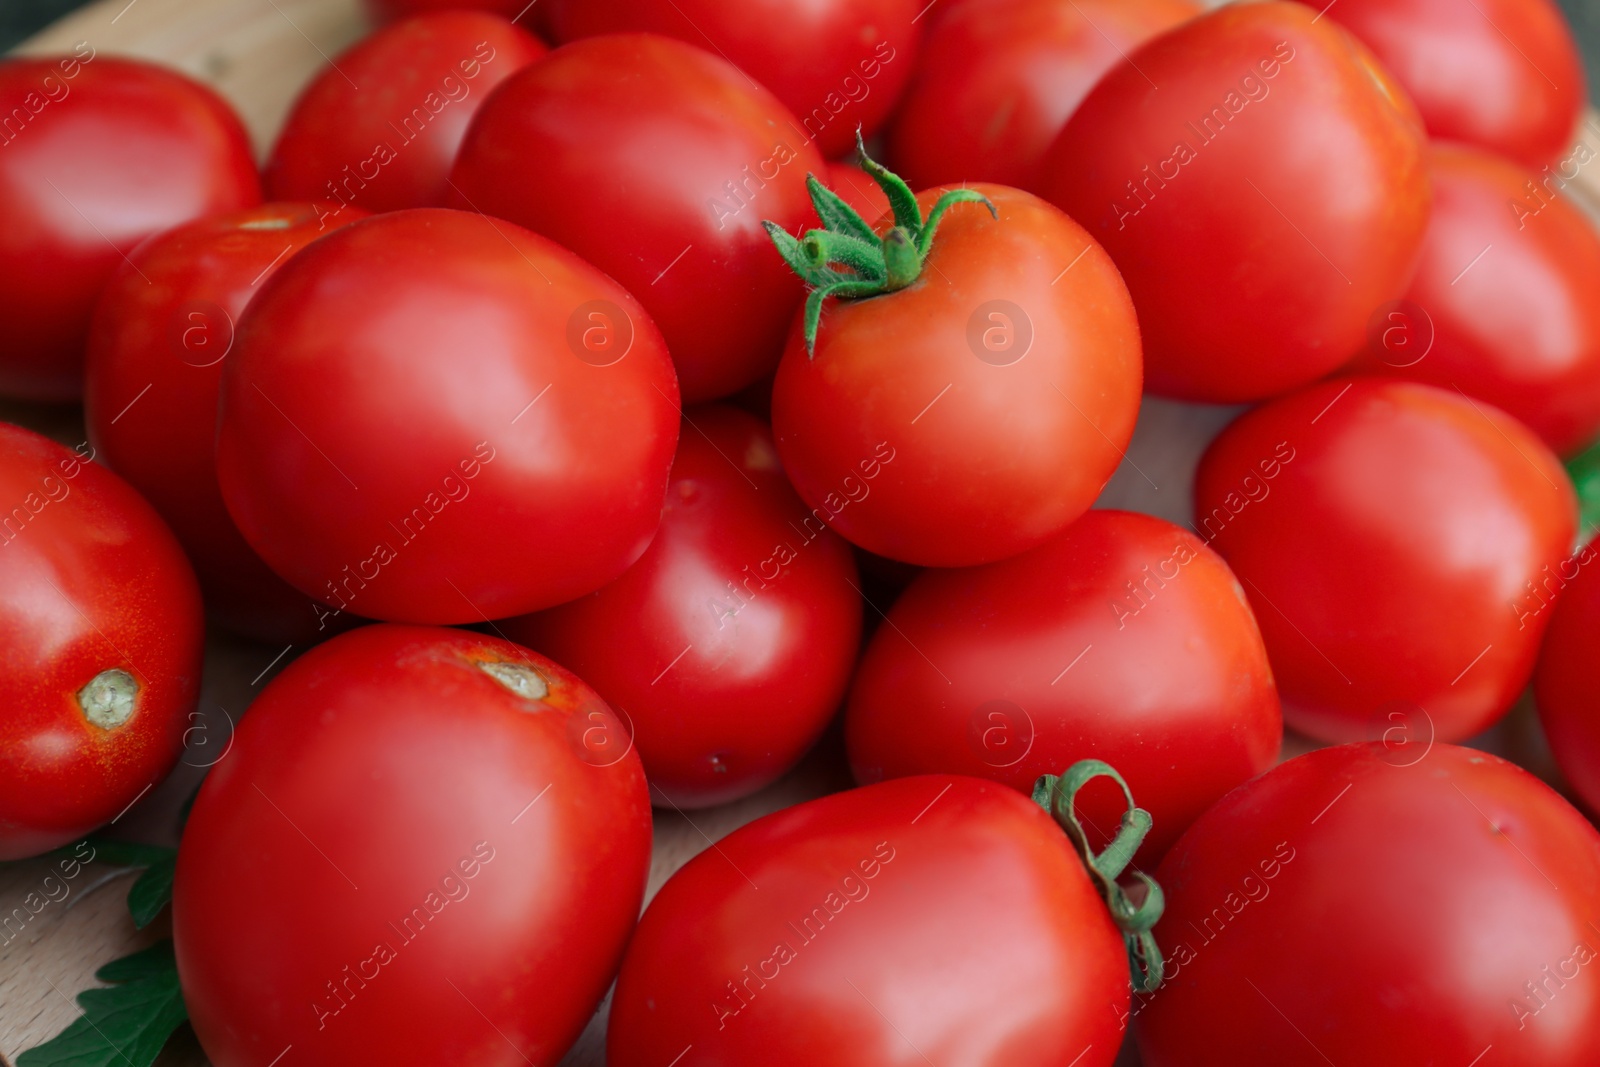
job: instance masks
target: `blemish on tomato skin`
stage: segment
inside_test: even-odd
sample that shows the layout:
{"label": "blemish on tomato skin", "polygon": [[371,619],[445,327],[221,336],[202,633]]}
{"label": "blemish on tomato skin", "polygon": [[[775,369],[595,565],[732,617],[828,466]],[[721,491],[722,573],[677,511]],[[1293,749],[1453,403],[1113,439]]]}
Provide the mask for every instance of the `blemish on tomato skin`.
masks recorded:
{"label": "blemish on tomato skin", "polygon": [[528,701],[542,701],[549,695],[550,687],[543,675],[530,665],[507,661],[473,661],[478,668],[516,696]]}

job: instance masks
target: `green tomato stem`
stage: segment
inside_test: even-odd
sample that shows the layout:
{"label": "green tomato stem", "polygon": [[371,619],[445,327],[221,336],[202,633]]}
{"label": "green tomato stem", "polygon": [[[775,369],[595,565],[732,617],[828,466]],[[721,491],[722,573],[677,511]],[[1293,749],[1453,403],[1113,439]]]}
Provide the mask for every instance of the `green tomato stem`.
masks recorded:
{"label": "green tomato stem", "polygon": [[925,221],[913,192],[904,181],[868,156],[858,128],[857,149],[861,166],[881,186],[891,205],[896,223],[880,238],[857,212],[811,174],[806,181],[814,207],[825,228],[811,230],[798,240],[773,221],[763,222],[776,248],[790,268],[811,287],[804,311],[804,333],[808,356],[814,356],[823,303],[831,296],[842,299],[863,299],[893,292],[913,284],[920,276],[940,221],[953,204],[968,202],[983,203],[997,220],[998,211],[986,197],[969,189],[950,190],[939,197]]}
{"label": "green tomato stem", "polygon": [[[1090,759],[1077,762],[1060,776],[1044,775],[1036,781],[1032,795],[1035,802],[1051,814],[1070,839],[1123,935],[1127,949],[1132,989],[1140,994],[1152,991],[1160,985],[1164,972],[1164,961],[1151,931],[1164,911],[1164,894],[1155,880],[1142,872],[1133,872],[1146,889],[1143,901],[1136,906],[1119,881],[1151,828],[1153,820],[1149,813],[1135,804],[1130,788],[1118,772],[1105,762]],[[1105,776],[1118,783],[1127,804],[1116,836],[1099,854],[1094,852],[1076,812],[1076,795],[1090,781]]]}

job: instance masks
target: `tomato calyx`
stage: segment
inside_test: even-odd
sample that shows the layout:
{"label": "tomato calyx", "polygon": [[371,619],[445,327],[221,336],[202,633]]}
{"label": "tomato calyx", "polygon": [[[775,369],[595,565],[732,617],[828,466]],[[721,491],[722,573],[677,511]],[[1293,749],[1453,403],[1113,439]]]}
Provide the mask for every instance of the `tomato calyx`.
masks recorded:
{"label": "tomato calyx", "polygon": [[890,293],[910,285],[919,277],[940,221],[951,206],[964,202],[982,202],[997,220],[998,212],[990,200],[972,189],[951,189],[940,196],[924,219],[914,193],[902,179],[869,157],[857,129],[857,150],[860,166],[877,182],[889,200],[896,224],[880,238],[856,210],[820,182],[814,174],[807,174],[807,186],[814,206],[824,226],[796,239],[774,221],[763,222],[773,242],[789,266],[811,287],[805,306],[804,331],[808,356],[813,356],[823,302],[830,296],[848,299],[860,299]]}
{"label": "tomato calyx", "polygon": [[[1154,822],[1149,812],[1137,806],[1126,782],[1114,768],[1102,761],[1090,759],[1076,762],[1061,775],[1042,775],[1034,785],[1032,799],[1053,817],[1073,844],[1123,936],[1127,947],[1132,988],[1136,993],[1149,993],[1160,985],[1164,972],[1164,961],[1151,931],[1164,912],[1164,895],[1157,881],[1140,871],[1133,872],[1146,889],[1142,902],[1136,904],[1119,881]],[[1120,787],[1127,805],[1117,833],[1106,847],[1097,854],[1090,844],[1074,805],[1079,791],[1092,780],[1108,776]]]}

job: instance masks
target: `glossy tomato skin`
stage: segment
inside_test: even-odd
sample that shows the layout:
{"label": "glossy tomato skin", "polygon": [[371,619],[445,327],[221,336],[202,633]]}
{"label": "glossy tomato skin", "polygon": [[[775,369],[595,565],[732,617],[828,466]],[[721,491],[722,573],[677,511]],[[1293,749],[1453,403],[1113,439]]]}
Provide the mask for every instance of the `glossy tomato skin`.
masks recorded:
{"label": "glossy tomato skin", "polygon": [[[871,552],[918,565],[965,566],[1012,556],[1047,540],[1086,510],[1116,467],[1136,421],[1141,384],[1139,331],[1133,306],[1110,258],[1076,223],[1031,194],[1000,186],[973,186],[994,202],[998,221],[979,203],[956,204],[943,218],[921,277],[906,289],[862,301],[828,301],[811,358],[797,320],[774,384],[773,426],[786,470],[803,498],[849,540]],[[925,214],[943,190],[918,194]]]}
{"label": "glossy tomato skin", "polygon": [[1378,738],[1399,717],[1413,729],[1451,742],[1487,729],[1510,707],[1528,682],[1548,614],[1537,612],[1532,587],[1565,558],[1576,533],[1575,495],[1559,461],[1525,426],[1491,406],[1428,385],[1362,377],[1325,383],[1251,410],[1223,431],[1201,459],[1194,486],[1197,527],[1237,573],[1260,623],[1290,726],[1327,741]]}
{"label": "glossy tomato skin", "polygon": [[757,418],[733,408],[715,405],[686,411],[660,528],[645,555],[617,580],[590,595],[555,608],[498,624],[505,636],[546,654],[579,674],[632,723],[633,737],[658,803],[700,808],[736,799],[769,784],[796,763],[817,739],[843,698],[860,644],[862,604],[850,546],[810,515],[782,473],[770,432]]}
{"label": "glossy tomato skin", "polygon": [[1202,12],[1192,0],[964,0],[942,11],[934,8],[917,72],[887,132],[890,166],[915,187],[980,180],[1036,189],[1040,161],[1073,111],[1098,80],[1142,42]]}
{"label": "glossy tomato skin", "polygon": [[1064,128],[1043,163],[1039,192],[1083,224],[1115,260],[1140,310],[1150,391],[1191,401],[1240,402],[1270,397],[1319,379],[1350,359],[1364,342],[1369,320],[1380,306],[1403,295],[1423,239],[1430,199],[1423,131],[1413,107],[1362,46],[1311,8],[1291,3],[1230,4],[1147,42],[1097,84]]}
{"label": "glossy tomato skin", "polygon": [[629,946],[612,1003],[606,1050],[611,1067],[650,1067],[683,1055],[680,1067],[750,1063],[781,1067],[826,1063],[838,1067],[903,1067],[930,1062],[949,1067],[1058,1067],[1080,1056],[1077,1067],[1104,1067],[1114,1061],[1129,997],[1128,964],[1120,935],[1061,829],[1033,802],[996,784],[959,776],[929,775],[834,794],[763,818],[730,834],[679,871],[656,895]]}
{"label": "glossy tomato skin", "polygon": [[418,15],[380,29],[339,56],[300,94],[273,149],[264,173],[269,194],[278,199],[328,199],[377,211],[444,205],[447,197],[449,173],[472,116],[495,86],[548,50],[535,36],[499,15],[475,11],[440,11]]}
{"label": "glossy tomato skin", "polygon": [[1549,612],[1544,598],[1557,595],[1533,680],[1539,715],[1552,751],[1564,775],[1591,811],[1600,811],[1600,687],[1595,682],[1600,663],[1600,576],[1600,539],[1587,544],[1539,583],[1540,600],[1532,606],[1541,614]]}
{"label": "glossy tomato skin", "polygon": [[616,34],[575,41],[512,77],[480,110],[468,132],[452,177],[454,204],[512,220],[563,244],[609,274],[638,297],[667,339],[686,401],[710,400],[736,391],[773,369],[804,288],[773,249],[762,222],[770,219],[794,232],[815,221],[805,184],[806,173],[823,173],[823,159],[801,136],[797,120],[778,100],[723,59],[679,41],[651,34]]}
{"label": "glossy tomato skin", "polygon": [[74,451],[17,426],[0,423],[0,498],[8,510],[0,518],[0,752],[0,861],[30,856],[70,842],[117,816],[169,772],[180,756],[199,688],[203,633],[202,607],[194,575],[180,548],[157,514],[128,484],[91,460],[94,451],[85,444]]}
{"label": "glossy tomato skin", "polygon": [[[1282,737],[1282,718],[1262,638],[1243,592],[1222,559],[1191,533],[1152,516],[1094,509],[1047,543],[1020,556],[974,569],[927,571],[900,597],[873,638],[852,688],[845,728],[851,763],[859,782],[939,771],[993,778],[1028,795],[1037,779],[1086,758],[1104,759],[1122,774],[1155,823],[1141,856],[1151,865],[1216,798],[1274,764]],[[1079,804],[1092,825],[1110,831],[1124,809],[1120,792],[1086,790]]]}
{"label": "glossy tomato skin", "polygon": [[180,846],[173,905],[175,951],[190,1017],[210,1061],[220,1067],[268,1062],[288,1045],[306,1065],[556,1062],[581,1031],[611,979],[639,910],[649,861],[652,825],[643,773],[619,722],[594,692],[566,670],[510,642],[463,631],[411,626],[372,626],[342,635],[304,654],[263,690],[197,797]]}
{"label": "glossy tomato skin", "polygon": [[313,239],[366,215],[360,209],[328,203],[276,203],[189,223],[145,242],[113,276],[98,300],[88,345],[84,413],[98,457],[134,485],[168,522],[199,574],[211,619],[245,635],[272,642],[304,642],[329,633],[318,626],[321,605],[277,576],[246,543],[224,506],[214,459],[218,397],[222,374],[243,310],[267,276]]}
{"label": "glossy tomato skin", "polygon": [[918,62],[921,29],[915,24],[923,5],[916,0],[755,0],[734,4],[718,0],[552,0],[548,16],[557,40],[566,42],[599,34],[642,31],[665,35],[714,51],[769,89],[797,117],[802,134],[826,156],[838,156],[854,148],[857,127],[869,138],[888,117]]}
{"label": "glossy tomato skin", "polygon": [[210,89],[173,70],[140,61],[99,56],[87,42],[66,58],[0,60],[0,113],[10,117],[0,130],[0,321],[6,322],[6,337],[0,344],[0,394],[29,400],[68,401],[81,396],[85,333],[98,291],[131,250],[149,235],[202,216],[245,208],[260,202],[260,188],[248,136],[230,107]]}
{"label": "glossy tomato skin", "polygon": [[1410,306],[1397,306],[1371,335],[1354,368],[1455,388],[1500,407],[1523,421],[1561,455],[1579,451],[1600,436],[1600,301],[1600,236],[1579,206],[1539,185],[1540,175],[1485,151],[1459,145],[1435,145],[1431,152],[1434,205],[1419,269],[1405,298]]}
{"label": "glossy tomato skin", "polygon": [[1503,1063],[1570,1067],[1591,1063],[1600,1041],[1600,991],[1578,974],[1596,961],[1594,924],[1600,917],[1600,836],[1565,800],[1533,776],[1496,756],[1448,745],[1369,743],[1319,750],[1290,761],[1230,793],[1189,830],[1157,871],[1168,905],[1155,933],[1168,962],[1166,983],[1133,1007],[1145,1067],[1231,1067],[1246,1063],[1282,1065],[1462,1063],[1489,1052]]}
{"label": "glossy tomato skin", "polygon": [[411,209],[359,221],[311,245],[268,280],[248,308],[223,375],[217,459],[225,503],[250,545],[294,586],[342,611],[394,621],[477,622],[549,606],[590,592],[614,578],[643,553],[657,525],[677,434],[678,394],[666,350],[645,312],[621,287],[565,249],[509,223],[445,209]]}
{"label": "glossy tomato skin", "polygon": [[1368,45],[1414,100],[1432,137],[1477,144],[1537,169],[1572,147],[1587,93],[1581,58],[1564,15],[1553,0],[1477,0],[1465,5],[1448,0],[1342,0],[1326,12]]}

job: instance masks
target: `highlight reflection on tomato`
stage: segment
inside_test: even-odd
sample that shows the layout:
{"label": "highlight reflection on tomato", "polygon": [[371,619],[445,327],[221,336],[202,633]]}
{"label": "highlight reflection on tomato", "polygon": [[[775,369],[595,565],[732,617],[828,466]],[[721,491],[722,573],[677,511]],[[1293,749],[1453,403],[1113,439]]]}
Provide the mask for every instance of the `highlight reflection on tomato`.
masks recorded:
{"label": "highlight reflection on tomato", "polygon": [[236,349],[224,366],[216,461],[224,499],[246,540],[285,580],[329,605],[325,618],[344,612],[393,621],[476,622],[548,607],[592,591],[614,578],[643,553],[657,526],[678,428],[678,398],[672,368],[659,334],[636,301],[612,280],[556,243],[503,221],[446,209],[414,209],[366,218],[313,243],[266,281],[241,321]]}
{"label": "highlight reflection on tomato", "polygon": [[98,54],[92,44],[83,41],[72,55],[56,58],[7,58],[0,61],[0,114],[7,117],[0,140],[0,319],[6,326],[0,352],[0,394],[39,401],[72,400],[81,395],[84,348],[90,314],[101,287],[132,250],[148,236],[196,218],[249,207],[260,201],[260,186],[249,140],[238,118],[216,92],[174,70],[146,62]]}

